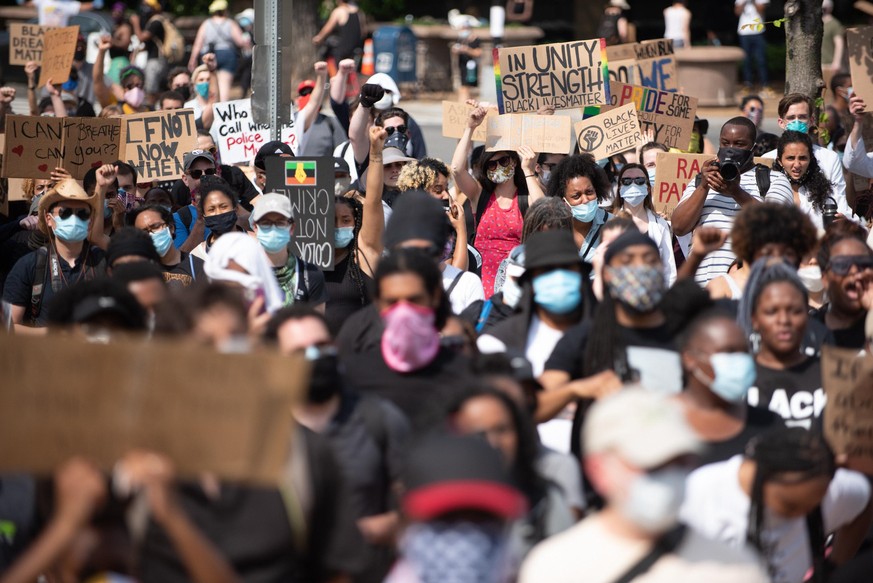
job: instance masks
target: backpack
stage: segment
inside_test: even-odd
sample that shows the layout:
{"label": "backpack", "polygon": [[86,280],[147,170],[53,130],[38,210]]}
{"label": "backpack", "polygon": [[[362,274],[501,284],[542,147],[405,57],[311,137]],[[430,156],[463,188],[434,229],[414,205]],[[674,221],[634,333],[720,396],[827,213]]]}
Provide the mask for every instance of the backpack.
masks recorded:
{"label": "backpack", "polygon": [[179,63],[183,61],[185,56],[185,42],[184,38],[176,27],[162,15],[156,15],[152,18],[160,21],[164,29],[164,40],[162,42],[157,39],[153,39],[158,47],[160,54],[171,64]]}

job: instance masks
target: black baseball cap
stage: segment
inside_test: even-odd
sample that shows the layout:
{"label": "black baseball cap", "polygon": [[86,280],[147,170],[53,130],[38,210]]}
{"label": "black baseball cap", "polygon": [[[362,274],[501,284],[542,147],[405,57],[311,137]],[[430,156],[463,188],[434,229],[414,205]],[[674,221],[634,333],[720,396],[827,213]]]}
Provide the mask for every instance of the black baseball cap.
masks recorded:
{"label": "black baseball cap", "polygon": [[290,146],[280,141],[270,141],[261,146],[256,155],[254,161],[254,166],[261,170],[266,170],[265,163],[267,156],[281,154],[289,156],[294,156],[294,153]]}

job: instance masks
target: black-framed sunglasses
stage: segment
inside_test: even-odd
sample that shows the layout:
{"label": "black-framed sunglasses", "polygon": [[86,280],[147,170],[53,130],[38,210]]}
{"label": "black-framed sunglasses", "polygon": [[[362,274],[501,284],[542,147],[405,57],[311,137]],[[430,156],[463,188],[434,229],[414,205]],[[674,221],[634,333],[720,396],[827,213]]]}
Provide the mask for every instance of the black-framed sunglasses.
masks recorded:
{"label": "black-framed sunglasses", "polygon": [[635,178],[627,177],[623,177],[620,182],[624,186],[629,186],[632,184],[634,184],[642,186],[647,184],[647,177],[633,177]]}
{"label": "black-framed sunglasses", "polygon": [[211,176],[216,174],[216,168],[208,168],[204,170],[197,169],[195,170],[189,170],[188,174],[191,178],[195,180],[199,180],[204,174]]}
{"label": "black-framed sunglasses", "polygon": [[393,135],[396,131],[402,134],[406,134],[408,129],[406,125],[400,125],[393,127],[386,127],[385,130],[387,135],[389,136]]}
{"label": "black-framed sunglasses", "polygon": [[839,276],[846,276],[854,265],[860,272],[869,269],[873,269],[873,256],[867,255],[853,255],[851,256],[841,256],[835,257],[830,260],[828,269],[835,274]]}
{"label": "black-framed sunglasses", "polygon": [[60,219],[65,220],[74,214],[81,220],[89,220],[91,216],[91,208],[83,208],[75,209],[67,207],[60,207],[57,215]]}
{"label": "black-framed sunglasses", "polygon": [[313,92],[313,88],[309,87],[305,87],[299,91],[298,95],[302,97],[308,96]]}
{"label": "black-framed sunglasses", "polygon": [[509,166],[512,160],[510,156],[502,156],[501,158],[489,160],[486,165],[487,169],[491,171],[495,170],[499,166],[505,167]]}

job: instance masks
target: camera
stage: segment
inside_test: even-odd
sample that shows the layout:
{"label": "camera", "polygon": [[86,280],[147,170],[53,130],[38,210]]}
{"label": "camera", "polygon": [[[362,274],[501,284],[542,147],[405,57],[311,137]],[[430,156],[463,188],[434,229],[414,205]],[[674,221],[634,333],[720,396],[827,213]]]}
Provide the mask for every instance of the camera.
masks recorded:
{"label": "camera", "polygon": [[739,165],[734,161],[729,158],[725,159],[727,160],[714,162],[714,165],[718,170],[721,177],[727,182],[732,182],[738,180],[741,174]]}

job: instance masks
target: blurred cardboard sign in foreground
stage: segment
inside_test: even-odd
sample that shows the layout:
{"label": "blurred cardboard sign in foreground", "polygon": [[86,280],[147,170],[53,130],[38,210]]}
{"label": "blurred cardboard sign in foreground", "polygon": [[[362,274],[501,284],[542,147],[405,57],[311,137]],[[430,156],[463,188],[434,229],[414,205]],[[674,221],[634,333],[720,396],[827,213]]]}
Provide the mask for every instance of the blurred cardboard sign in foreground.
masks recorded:
{"label": "blurred cardboard sign in foreground", "polygon": [[84,342],[63,334],[37,338],[0,335],[0,366],[4,379],[0,399],[0,471],[19,471],[45,475],[71,456],[83,455],[108,471],[131,448],[146,448],[168,455],[181,477],[195,477],[209,471],[223,479],[263,484],[277,484],[288,459],[292,426],[291,408],[307,384],[309,371],[302,358],[290,358],[273,353],[221,354],[207,348],[163,342],[117,341],[104,345]]}
{"label": "blurred cardboard sign in foreground", "polygon": [[824,346],[822,358],[822,378],[827,400],[827,404],[824,410],[824,435],[836,455],[847,457],[847,467],[873,476],[873,355],[858,356],[858,351]]}

